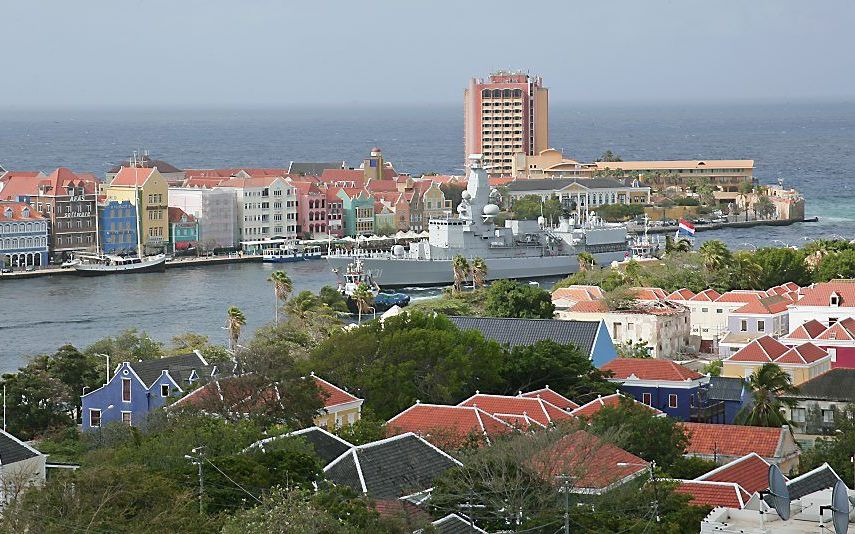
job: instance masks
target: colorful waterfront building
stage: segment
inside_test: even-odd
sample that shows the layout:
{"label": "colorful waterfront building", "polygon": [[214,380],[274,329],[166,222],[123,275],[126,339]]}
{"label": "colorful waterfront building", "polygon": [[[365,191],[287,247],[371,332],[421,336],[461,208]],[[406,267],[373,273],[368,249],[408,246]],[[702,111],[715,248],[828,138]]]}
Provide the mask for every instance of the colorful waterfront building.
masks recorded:
{"label": "colorful waterfront building", "polygon": [[230,179],[220,183],[218,188],[230,188],[235,191],[237,206],[237,218],[240,240],[245,241],[252,241],[276,238],[297,238],[297,197],[296,190],[292,183],[281,174],[272,175],[264,174],[241,170]]}
{"label": "colorful waterfront building", "polygon": [[107,254],[128,255],[138,254],[138,222],[136,206],[127,200],[119,201],[106,201],[99,206],[99,239],[102,251]]}
{"label": "colorful waterfront building", "polygon": [[306,238],[326,237],[328,230],[328,218],[327,197],[324,190],[312,181],[295,178],[291,180],[296,190],[297,200],[297,232],[299,236]]}
{"label": "colorful waterfront building", "polygon": [[195,217],[186,213],[182,209],[175,207],[168,207],[169,219],[169,231],[171,251],[175,253],[179,251],[185,251],[196,247],[199,240],[199,224]]}
{"label": "colorful waterfront building", "polygon": [[213,252],[216,248],[230,249],[234,248],[239,240],[239,231],[237,210],[236,193],[235,188],[219,188],[220,179],[208,181],[204,179],[190,179],[181,187],[169,187],[169,206],[179,208],[196,219],[199,226],[198,247],[207,252]]}
{"label": "colorful waterfront building", "polygon": [[342,203],[343,226],[344,234],[352,237],[370,235],[374,234],[374,198],[366,189],[341,188],[337,195]]}
{"label": "colorful waterfront building", "polygon": [[127,201],[136,206],[141,239],[145,254],[157,253],[163,251],[168,240],[169,231],[167,210],[168,204],[168,185],[166,180],[156,168],[128,167],[122,167],[110,183],[104,189],[107,201]]}
{"label": "colorful waterfront building", "polygon": [[0,201],[0,266],[5,265],[14,268],[30,266],[42,266],[48,263],[48,220],[28,204],[20,202]]}

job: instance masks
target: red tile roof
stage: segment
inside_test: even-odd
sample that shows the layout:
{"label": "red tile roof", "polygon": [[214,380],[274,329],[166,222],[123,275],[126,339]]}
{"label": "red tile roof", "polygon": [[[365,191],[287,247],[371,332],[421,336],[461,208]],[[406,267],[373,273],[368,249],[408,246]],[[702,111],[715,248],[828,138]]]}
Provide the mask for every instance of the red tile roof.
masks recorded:
{"label": "red tile roof", "polygon": [[741,307],[735,310],[734,313],[741,314],[755,314],[774,315],[786,312],[788,308],[793,302],[790,298],[782,295],[765,297],[750,301]]}
{"label": "red tile roof", "polygon": [[674,489],[675,493],[691,496],[690,505],[698,506],[723,507],[742,509],[751,497],[747,491],[736,483],[693,480],[680,480]]}
{"label": "red tile roof", "polygon": [[819,340],[855,340],[855,318],[848,317],[833,324],[815,338]]}
{"label": "red tile roof", "polygon": [[224,180],[219,183],[219,187],[251,188],[271,187],[276,180],[281,178],[281,176],[259,176],[261,177],[239,178],[231,178],[227,180]]}
{"label": "red tile roof", "polygon": [[496,414],[494,416],[502,421],[519,430],[528,430],[533,427],[540,428],[545,428],[545,426],[536,420],[526,415]]}
{"label": "red tile roof", "polygon": [[110,183],[111,186],[143,186],[150,176],[156,170],[153,168],[127,167],[122,167]]}
{"label": "red tile roof", "polygon": [[707,289],[699,293],[689,299],[691,301],[707,301],[711,302],[717,300],[722,295],[713,289]]}
{"label": "red tile roof", "polygon": [[665,300],[667,296],[666,292],[660,288],[654,287],[636,287],[629,290],[634,293],[635,299],[643,301],[654,301]]}
{"label": "red tile roof", "polygon": [[477,407],[465,406],[453,406],[417,403],[394,417],[387,422],[387,431],[390,436],[409,432],[413,432],[430,441],[441,448],[457,448],[474,440],[478,443],[490,443],[490,439],[513,432],[512,426]]}
{"label": "red tile roof", "polygon": [[741,457],[753,452],[765,458],[775,458],[784,439],[783,432],[790,432],[787,428],[745,426],[717,424],[684,422],[679,424],[686,430],[689,441],[687,448],[687,453],[697,455]]}
{"label": "red tile roof", "polygon": [[795,304],[798,306],[815,306],[826,307],[830,306],[830,297],[834,294],[838,295],[841,299],[839,307],[855,307],[855,279],[848,280],[834,280],[824,283],[819,283],[807,288],[802,289],[802,298]]}
{"label": "red tile roof", "polygon": [[827,357],[828,353],[824,350],[808,342],[792,348],[783,355],[774,360],[777,364],[810,364]]}
{"label": "red tile roof", "polygon": [[553,301],[560,299],[566,299],[574,301],[593,301],[605,298],[605,292],[598,286],[576,285],[557,289],[553,291],[551,297]]}
{"label": "red tile roof", "polygon": [[696,480],[720,482],[729,482],[738,484],[748,492],[752,493],[768,489],[769,463],[756,453],[752,452],[727,464],[721,466],[697,478]]}
{"label": "red tile roof", "polygon": [[753,341],[726,359],[726,361],[741,362],[771,362],[781,356],[789,350],[788,347],[770,336],[766,335]]}
{"label": "red tile roof", "polygon": [[569,411],[578,408],[578,404],[551,389],[550,389],[548,385],[546,387],[536,390],[524,393],[521,393],[517,396],[532,398],[541,398],[546,401],[563,410]]}
{"label": "red tile roof", "polygon": [[179,207],[174,207],[170,206],[168,209],[168,219],[170,223],[180,223],[182,217],[186,217],[188,222],[195,222],[195,217],[185,212]]}
{"label": "red tile roof", "polygon": [[574,477],[574,489],[585,490],[597,493],[612,486],[644,474],[648,471],[648,462],[614,445],[605,442],[595,435],[580,430],[562,437],[556,444],[535,456],[532,461],[535,467],[551,480],[556,476],[564,474]]}
{"label": "red tile roof", "polygon": [[[28,204],[21,202],[0,201],[0,221],[38,221],[46,219]],[[11,210],[10,216],[6,217],[7,210]],[[24,217],[24,211],[28,210],[28,215]]]}
{"label": "red tile roof", "polygon": [[326,395],[324,402],[324,407],[329,408],[348,403],[360,400],[359,398],[347,392],[343,389],[313,374],[311,375],[318,386]]}
{"label": "red tile roof", "polygon": [[609,311],[608,304],[601,300],[596,301],[579,301],[569,308],[567,311],[581,313],[604,313]]}
{"label": "red tile roof", "polygon": [[216,177],[217,178],[197,177],[186,178],[183,187],[211,188],[216,187],[222,182],[228,180],[228,178]]}
{"label": "red tile roof", "polygon": [[703,375],[669,360],[660,359],[624,358],[616,358],[600,367],[602,371],[612,371],[613,378],[623,380],[633,376],[638,380],[681,381],[700,379]]}
{"label": "red tile roof", "polygon": [[811,319],[811,320],[799,326],[786,337],[789,339],[814,339],[826,330],[826,326],[815,319]]}
{"label": "red tile roof", "polygon": [[733,290],[725,293],[715,300],[716,302],[731,303],[747,303],[758,300],[759,298],[767,296],[764,291],[744,290]]}
{"label": "red tile roof", "polygon": [[690,290],[686,288],[682,288],[673,292],[666,297],[667,300],[683,301],[688,300],[695,296],[695,293]]}
{"label": "red tile roof", "polygon": [[595,399],[579,407],[571,412],[572,415],[590,418],[602,409],[606,407],[615,408],[619,406],[622,399],[630,399],[638,405],[648,409],[656,415],[665,413],[655,408],[639,402],[630,396],[625,396],[619,393],[615,393],[604,397],[599,396]]}
{"label": "red tile roof", "polygon": [[459,404],[461,406],[475,406],[497,417],[508,415],[518,416],[525,415],[545,426],[553,422],[573,419],[567,411],[561,409],[542,398],[533,398],[483,394],[477,393]]}

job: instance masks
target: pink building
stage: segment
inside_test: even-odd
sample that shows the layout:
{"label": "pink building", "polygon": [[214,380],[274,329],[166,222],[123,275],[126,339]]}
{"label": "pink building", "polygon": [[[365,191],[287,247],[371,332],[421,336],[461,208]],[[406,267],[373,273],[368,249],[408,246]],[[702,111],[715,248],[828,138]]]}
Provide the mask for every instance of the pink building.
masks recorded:
{"label": "pink building", "polygon": [[320,238],[328,235],[328,219],[327,196],[324,190],[312,181],[301,181],[297,179],[291,180],[297,192],[297,214],[298,236],[306,236],[310,238]]}
{"label": "pink building", "polygon": [[844,368],[855,369],[855,318],[847,317],[827,326],[815,319],[809,321],[799,326],[780,341],[789,346],[795,346],[805,342],[810,342],[826,351],[831,357],[832,368]]}

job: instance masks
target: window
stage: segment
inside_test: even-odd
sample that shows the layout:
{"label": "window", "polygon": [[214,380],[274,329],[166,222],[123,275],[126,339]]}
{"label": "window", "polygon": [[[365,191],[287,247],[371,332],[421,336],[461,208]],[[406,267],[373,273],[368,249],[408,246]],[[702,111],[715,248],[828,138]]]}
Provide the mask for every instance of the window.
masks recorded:
{"label": "window", "polygon": [[828,354],[831,358],[831,362],[836,362],[836,348],[828,348],[827,351]]}
{"label": "window", "polygon": [[717,314],[721,314],[723,313],[723,309],[719,308],[715,310]]}
{"label": "window", "polygon": [[823,409],[822,411],[822,415],[823,423],[833,423],[834,421],[834,414],[835,410],[833,409]]}
{"label": "window", "polygon": [[122,378],[122,402],[131,402],[131,379],[126,378]]}
{"label": "window", "polygon": [[668,407],[671,408],[677,408],[678,406],[677,395],[675,394],[669,394],[668,401]]}
{"label": "window", "polygon": [[805,422],[806,416],[806,408],[791,408],[791,417],[792,421],[797,423],[801,423]]}
{"label": "window", "polygon": [[168,384],[162,384],[161,387],[161,397],[168,397],[169,395],[170,389]]}
{"label": "window", "polygon": [[758,320],[757,324],[757,328],[758,332],[765,332],[765,321],[763,320]]}
{"label": "window", "polygon": [[90,409],[89,411],[90,427],[101,427],[101,409]]}
{"label": "window", "polygon": [[642,403],[643,403],[650,406],[652,403],[651,394],[649,393],[642,393]]}
{"label": "window", "polygon": [[703,308],[701,309],[702,313],[706,313],[710,310],[707,308]]}
{"label": "window", "polygon": [[128,425],[126,426],[131,426],[132,424],[132,413],[128,411],[122,411],[122,423]]}
{"label": "window", "polygon": [[744,319],[740,321],[740,331],[745,332],[747,331],[747,320],[744,320]]}

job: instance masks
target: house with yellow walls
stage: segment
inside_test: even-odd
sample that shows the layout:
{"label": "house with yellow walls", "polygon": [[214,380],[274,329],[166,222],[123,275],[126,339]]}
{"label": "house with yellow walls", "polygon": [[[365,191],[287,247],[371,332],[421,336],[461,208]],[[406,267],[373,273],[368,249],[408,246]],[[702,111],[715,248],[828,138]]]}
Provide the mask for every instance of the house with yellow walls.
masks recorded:
{"label": "house with yellow walls", "polygon": [[168,183],[161,173],[156,168],[128,167],[122,167],[109,184],[103,188],[102,192],[106,195],[108,201],[114,200],[119,202],[127,200],[137,208],[138,231],[145,255],[162,252],[169,239],[168,198]]}
{"label": "house with yellow walls", "polygon": [[792,384],[797,386],[826,372],[831,369],[831,356],[824,350],[809,342],[793,347],[788,347],[769,335],[756,339],[727,358],[723,360],[721,375],[725,377],[746,378],[750,377],[754,371],[767,363],[775,363],[791,377]]}

